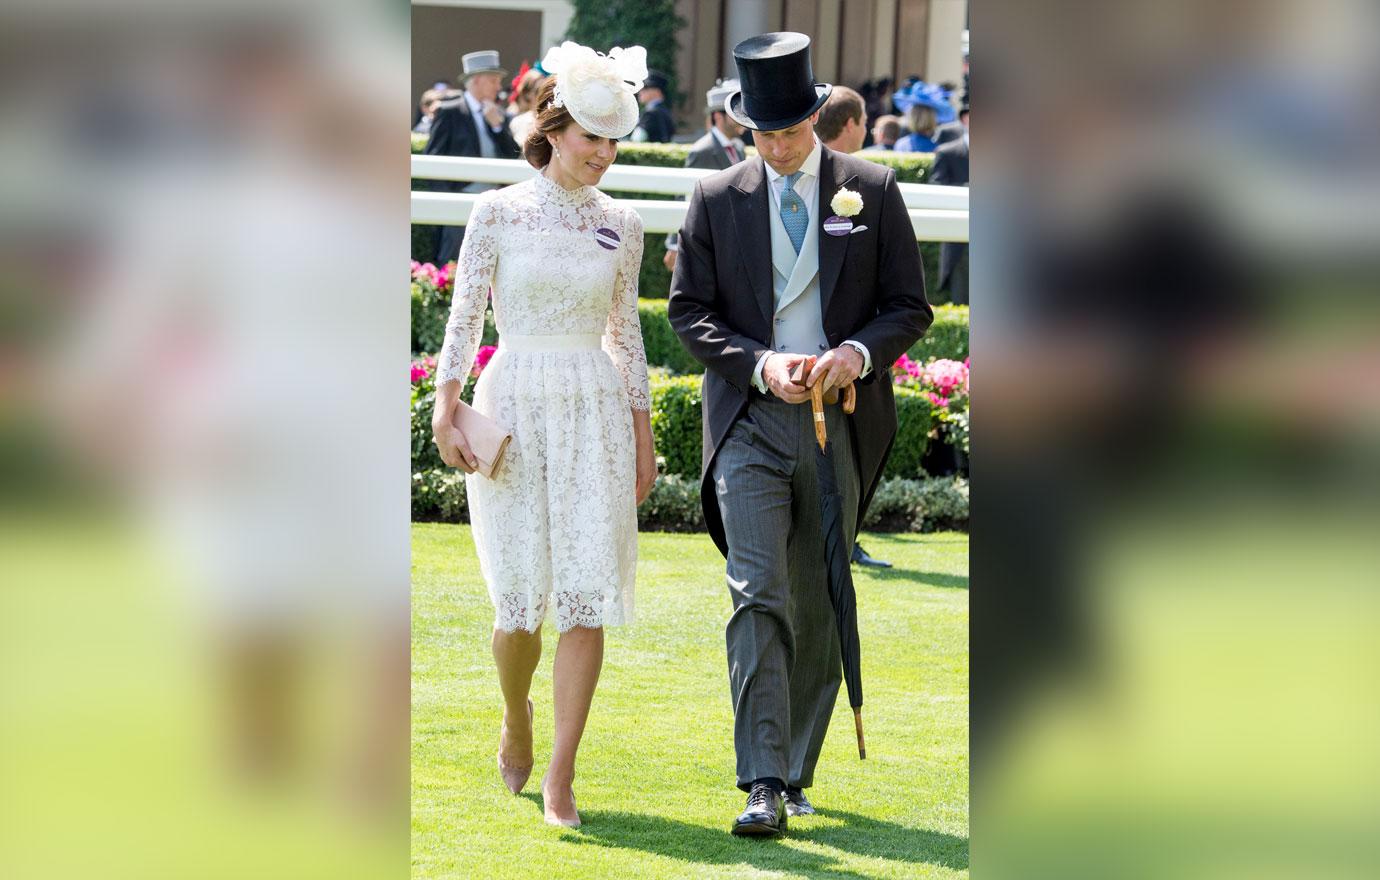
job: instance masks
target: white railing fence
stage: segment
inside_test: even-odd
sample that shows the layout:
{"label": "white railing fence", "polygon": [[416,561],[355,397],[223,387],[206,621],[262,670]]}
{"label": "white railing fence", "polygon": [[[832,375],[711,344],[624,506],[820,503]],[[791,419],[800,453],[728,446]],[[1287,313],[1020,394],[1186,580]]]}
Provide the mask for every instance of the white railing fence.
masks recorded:
{"label": "white railing fence", "polygon": [[[899,184],[917,241],[965,242],[969,240],[969,188],[905,183]],[[530,178],[537,172],[524,160],[515,160],[412,155],[412,178],[417,179],[488,183],[506,185]],[[672,196],[687,196],[700,178],[715,172],[709,170],[639,166],[614,165],[606,171],[600,183],[600,189]],[[440,225],[464,225],[478,195],[414,191],[410,194],[412,223]],[[684,218],[687,202],[676,200],[628,200],[618,202],[639,212],[648,233],[677,232]]]}

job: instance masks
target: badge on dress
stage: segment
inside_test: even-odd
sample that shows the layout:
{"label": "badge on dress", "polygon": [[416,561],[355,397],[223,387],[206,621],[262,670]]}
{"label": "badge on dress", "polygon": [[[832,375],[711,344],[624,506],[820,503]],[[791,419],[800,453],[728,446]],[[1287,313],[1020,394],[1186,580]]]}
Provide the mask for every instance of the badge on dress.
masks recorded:
{"label": "badge on dress", "polygon": [[600,246],[608,250],[615,250],[619,245],[621,241],[620,236],[614,231],[606,227],[601,227],[595,230],[594,235],[597,242]]}
{"label": "badge on dress", "polygon": [[823,227],[826,233],[833,236],[841,236],[848,235],[852,231],[853,225],[852,221],[848,218],[836,215],[834,215],[825,220]]}

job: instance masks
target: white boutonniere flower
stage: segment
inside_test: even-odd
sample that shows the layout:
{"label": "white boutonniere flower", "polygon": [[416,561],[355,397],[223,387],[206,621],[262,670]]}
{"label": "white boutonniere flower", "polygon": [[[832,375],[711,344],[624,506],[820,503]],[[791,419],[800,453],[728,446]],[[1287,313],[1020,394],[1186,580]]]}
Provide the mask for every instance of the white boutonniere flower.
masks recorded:
{"label": "white boutonniere flower", "polygon": [[863,200],[858,192],[847,189],[840,189],[834,196],[830,204],[832,210],[841,217],[853,217],[860,213],[863,207]]}

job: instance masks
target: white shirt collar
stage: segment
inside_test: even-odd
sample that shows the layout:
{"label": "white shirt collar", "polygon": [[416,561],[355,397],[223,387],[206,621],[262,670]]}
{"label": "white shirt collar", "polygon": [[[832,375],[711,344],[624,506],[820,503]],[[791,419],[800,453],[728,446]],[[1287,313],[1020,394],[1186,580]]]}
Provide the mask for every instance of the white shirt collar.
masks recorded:
{"label": "white shirt collar", "polygon": [[710,126],[710,132],[716,141],[721,146],[726,146],[730,144],[730,142],[716,126]]}
{"label": "white shirt collar", "polygon": [[[815,136],[813,148],[798,170],[813,178],[817,178],[819,174],[822,146],[819,140]],[[784,176],[776,172],[763,158],[763,164],[766,171],[769,186]]]}
{"label": "white shirt collar", "polygon": [[483,110],[482,104],[466,90],[463,93],[468,107],[473,115],[481,114]]}

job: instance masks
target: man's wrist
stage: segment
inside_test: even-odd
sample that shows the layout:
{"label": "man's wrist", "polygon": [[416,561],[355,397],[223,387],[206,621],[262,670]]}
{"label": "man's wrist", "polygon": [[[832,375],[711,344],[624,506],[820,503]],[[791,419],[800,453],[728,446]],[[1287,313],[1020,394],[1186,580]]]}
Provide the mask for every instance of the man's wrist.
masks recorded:
{"label": "man's wrist", "polygon": [[752,386],[762,393],[768,393],[768,389],[765,381],[765,365],[774,352],[768,351],[759,358],[754,370],[751,381]]}
{"label": "man's wrist", "polygon": [[870,353],[864,344],[852,339],[843,341],[840,345],[840,348],[847,347],[858,353],[862,361],[859,371],[859,378],[866,376],[871,372],[871,362]]}

